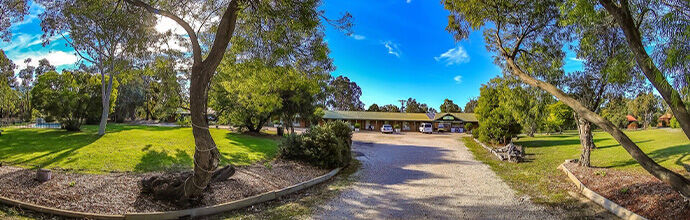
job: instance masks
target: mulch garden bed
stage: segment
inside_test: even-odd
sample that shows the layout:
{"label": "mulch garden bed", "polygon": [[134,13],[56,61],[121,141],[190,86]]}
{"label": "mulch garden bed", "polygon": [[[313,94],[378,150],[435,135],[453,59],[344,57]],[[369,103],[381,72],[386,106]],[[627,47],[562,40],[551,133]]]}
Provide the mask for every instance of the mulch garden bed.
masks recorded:
{"label": "mulch garden bed", "polygon": [[[131,173],[113,173],[101,175],[56,171],[52,171],[52,180],[42,183],[34,180],[37,171],[28,169],[10,166],[0,166],[0,196],[44,206],[76,211],[106,214],[120,214],[140,212],[169,211],[181,209],[168,203],[154,200],[150,197],[141,195],[140,180],[160,173],[135,174]],[[237,167],[235,175],[225,181],[213,183],[207,190],[200,206],[214,205],[241,199],[286,187],[315,178],[329,171],[298,162],[282,160],[278,159],[268,164],[259,163],[248,166]]]}
{"label": "mulch garden bed", "polygon": [[673,190],[670,186],[657,179],[650,174],[633,172],[602,168],[586,168],[578,166],[574,163],[566,163],[566,167],[584,184],[590,189],[633,212],[650,219],[690,219],[690,201],[684,199],[678,192]]}

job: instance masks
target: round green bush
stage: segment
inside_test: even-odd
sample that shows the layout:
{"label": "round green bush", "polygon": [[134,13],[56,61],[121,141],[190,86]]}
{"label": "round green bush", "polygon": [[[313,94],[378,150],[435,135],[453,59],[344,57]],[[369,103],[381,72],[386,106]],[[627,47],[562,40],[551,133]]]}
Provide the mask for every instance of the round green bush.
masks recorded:
{"label": "round green bush", "polygon": [[349,164],[351,160],[351,138],[352,132],[348,124],[341,122],[329,122],[319,126],[314,126],[301,135],[292,134],[284,137],[279,145],[279,154],[281,158],[306,162],[318,167],[332,169],[330,168],[343,167]]}

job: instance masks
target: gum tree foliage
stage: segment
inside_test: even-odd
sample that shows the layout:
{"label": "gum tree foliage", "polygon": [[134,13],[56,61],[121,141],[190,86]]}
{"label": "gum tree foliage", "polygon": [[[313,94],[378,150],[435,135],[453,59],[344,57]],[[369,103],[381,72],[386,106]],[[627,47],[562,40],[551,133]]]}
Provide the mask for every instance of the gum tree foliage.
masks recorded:
{"label": "gum tree foliage", "polygon": [[506,76],[501,82],[500,87],[503,90],[501,94],[501,103],[509,110],[528,136],[533,137],[537,131],[544,127],[548,112],[547,110],[547,106],[555,102],[555,101],[551,95],[537,88],[527,86],[510,76]]}
{"label": "gum tree foliage", "polygon": [[17,111],[17,105],[19,98],[17,93],[14,89],[16,85],[16,79],[15,75],[14,70],[16,66],[11,60],[7,58],[3,50],[0,48],[0,118],[9,118],[13,116]]}
{"label": "gum tree foliage", "polygon": [[506,96],[505,92],[510,92],[505,89],[505,83],[501,77],[490,80],[487,84],[483,84],[480,90],[480,95],[478,99],[478,104],[475,110],[475,114],[479,122],[479,127],[473,130],[473,134],[478,135],[479,141],[492,143],[505,144],[510,143],[512,138],[517,136],[523,128],[521,126],[514,117],[512,112],[506,104]]}
{"label": "gum tree foliage", "polygon": [[[416,99],[412,98],[408,98],[405,105],[404,110],[407,113],[425,113],[430,112],[431,109],[429,108],[427,104],[417,102]],[[436,111],[435,109],[432,111]]]}
{"label": "gum tree foliage", "polygon": [[400,112],[400,108],[398,106],[391,104],[386,104],[388,105],[381,106],[380,111],[383,112]]}
{"label": "gum tree foliage", "polygon": [[548,105],[547,108],[548,115],[546,119],[546,127],[548,132],[562,132],[565,130],[570,128],[574,123],[574,115],[572,109],[562,102],[558,101],[558,102]]}
{"label": "gum tree foliage", "polygon": [[[624,133],[613,124],[596,113],[589,110],[580,102],[567,94],[550,82],[549,73],[562,71],[563,47],[558,38],[558,34],[563,32],[558,24],[560,15],[559,6],[559,1],[552,0],[538,1],[515,1],[507,0],[474,1],[444,0],[445,8],[450,11],[448,30],[453,33],[457,41],[467,38],[471,30],[483,29],[489,51],[495,53],[496,61],[508,72],[517,76],[525,83],[545,90],[570,107],[581,117],[593,123],[611,135],[643,168],[662,181],[669,184],[685,196],[690,198],[690,180],[672,171],[657,164],[646,154]],[[536,67],[548,67],[546,72],[529,70]],[[492,26],[487,26],[490,22]]]}
{"label": "gum tree foliage", "polygon": [[474,113],[474,109],[476,108],[477,104],[477,99],[473,98],[466,103],[464,110],[465,113]]}
{"label": "gum tree foliage", "polygon": [[462,112],[462,109],[456,104],[452,102],[454,101],[447,99],[445,99],[443,104],[440,107],[440,112],[451,112],[455,113],[458,112]]}
{"label": "gum tree foliage", "polygon": [[381,111],[380,107],[376,104],[375,103],[371,105],[370,105],[366,111],[375,112],[379,112]]}
{"label": "gum tree foliage", "polygon": [[[125,72],[136,58],[146,51],[154,37],[150,37],[156,32],[153,28],[155,18],[141,9],[132,5],[125,4],[119,0],[38,0],[46,9],[40,16],[42,20],[41,26],[45,34],[43,35],[44,45],[48,43],[50,38],[56,36],[62,36],[71,47],[73,47],[82,60],[94,65],[101,77],[102,105],[103,110],[101,114],[98,134],[104,136],[109,113],[106,109],[111,109],[109,97],[113,90],[113,81],[120,77],[120,73]],[[69,31],[69,37],[64,36]]]}
{"label": "gum tree foliage", "polygon": [[178,109],[184,106],[184,102],[182,93],[182,88],[179,82],[178,73],[175,68],[175,59],[163,56],[158,56],[144,69],[142,77],[144,86],[144,97],[145,95],[144,112],[147,119],[168,120],[172,119]]}
{"label": "gum tree foliage", "polygon": [[649,128],[650,125],[654,123],[660,114],[662,107],[658,99],[653,93],[649,92],[647,93],[642,93],[638,94],[635,98],[628,103],[628,112],[640,121],[642,122],[644,130],[645,129]]}
{"label": "gum tree foliage", "polygon": [[[211,96],[210,106],[216,110],[222,122],[245,128],[251,132],[258,133],[266,122],[274,116],[278,116],[282,114],[298,114],[307,118],[316,110],[314,104],[314,97],[320,90],[317,81],[311,79],[305,74],[289,67],[269,66],[259,60],[248,61],[238,64],[231,63],[230,59],[226,59],[221,65],[214,81]],[[293,121],[286,121],[288,125]]]}
{"label": "gum tree foliage", "polygon": [[4,41],[11,41],[12,34],[9,29],[13,23],[14,24],[23,20],[25,15],[29,14],[29,6],[27,0],[0,0],[0,38]]}
{"label": "gum tree foliage", "polygon": [[[31,92],[31,99],[34,106],[44,114],[57,118],[61,123],[64,129],[71,131],[79,131],[81,126],[87,118],[90,112],[94,109],[99,109],[101,90],[99,77],[85,72],[72,72],[64,71],[60,74],[54,71],[50,71],[39,76],[36,83]],[[114,103],[116,93],[113,93],[111,99]]]}
{"label": "gum tree foliage", "polygon": [[352,81],[347,77],[339,76],[329,82],[331,90],[327,103],[329,107],[334,110],[349,111],[359,111],[364,109],[364,103],[360,99],[362,92],[360,87],[356,83]]}
{"label": "gum tree foliage", "polygon": [[619,128],[625,128],[628,122],[627,118],[628,110],[628,104],[629,100],[624,97],[617,97],[608,100],[604,105],[601,111],[601,116],[610,121]]}
{"label": "gum tree foliage", "polygon": [[[237,28],[247,28],[246,33],[252,32],[276,36],[283,36],[279,31],[286,30],[277,28],[267,29],[263,27],[275,27],[288,24],[301,24],[319,26],[324,12],[317,9],[321,1],[263,0],[168,0],[164,1],[156,0],[122,0],[129,5],[133,5],[144,9],[150,13],[169,18],[176,22],[186,33],[185,40],[191,50],[191,58],[192,62],[189,89],[191,120],[195,142],[194,171],[192,175],[172,175],[152,177],[145,182],[145,191],[152,193],[156,198],[175,201],[182,204],[198,199],[211,180],[219,161],[219,153],[208,129],[207,114],[208,96],[211,80],[224,56]],[[346,14],[341,20],[333,20],[323,19],[339,28],[347,29],[350,25],[349,20],[350,16]],[[215,172],[220,172],[233,169],[222,169]]]}

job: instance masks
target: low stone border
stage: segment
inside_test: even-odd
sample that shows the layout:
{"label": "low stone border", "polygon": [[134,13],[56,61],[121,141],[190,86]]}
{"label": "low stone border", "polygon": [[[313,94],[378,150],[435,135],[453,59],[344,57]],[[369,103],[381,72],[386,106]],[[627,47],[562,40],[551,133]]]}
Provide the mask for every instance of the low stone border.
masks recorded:
{"label": "low stone border", "polygon": [[192,218],[196,217],[216,214],[246,207],[278,198],[310,187],[328,180],[337,174],[342,168],[336,168],[328,173],[305,182],[300,183],[278,190],[268,192],[239,200],[229,202],[215,205],[182,210],[163,212],[137,213],[127,213],[123,215],[112,215],[80,212],[58,209],[19,201],[0,196],[0,203],[31,210],[43,213],[74,218],[97,219],[125,219],[127,220],[132,219],[136,220],[141,219],[167,219]]}
{"label": "low stone border", "polygon": [[565,166],[566,163],[570,163],[574,160],[567,160],[562,164],[557,167],[566,173],[569,178],[576,186],[581,194],[590,200],[598,204],[612,213],[623,219],[634,220],[646,220],[648,219],[635,213],[625,208],[606,198],[591,190],[581,183],[579,179],[569,170]]}
{"label": "low stone border", "polygon": [[504,158],[503,155],[500,154],[492,148],[488,147],[483,143],[477,139],[475,138],[473,138],[475,141],[488,151],[495,155],[498,159],[502,161],[507,159],[508,158]]}

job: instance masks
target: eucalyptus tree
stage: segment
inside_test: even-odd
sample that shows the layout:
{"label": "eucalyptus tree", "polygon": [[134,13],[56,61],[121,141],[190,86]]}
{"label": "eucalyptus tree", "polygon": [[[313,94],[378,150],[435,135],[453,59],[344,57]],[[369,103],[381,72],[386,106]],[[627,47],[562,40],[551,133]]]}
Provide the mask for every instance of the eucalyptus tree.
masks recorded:
{"label": "eucalyptus tree", "polygon": [[[690,180],[660,165],[654,161],[646,154],[624,133],[616,126],[594,112],[550,82],[550,73],[558,73],[562,66],[564,55],[562,50],[563,46],[559,37],[562,28],[558,25],[560,16],[559,1],[554,0],[534,1],[502,0],[474,1],[444,0],[445,6],[450,13],[448,29],[458,41],[467,38],[472,30],[482,29],[486,38],[487,48],[495,54],[496,62],[508,72],[516,76],[525,83],[545,90],[573,109],[579,116],[593,123],[611,135],[643,168],[662,181],[669,184],[686,197],[690,197]],[[536,67],[546,67],[547,72],[529,70]]]}
{"label": "eucalyptus tree", "polygon": [[380,107],[376,104],[375,103],[371,105],[370,105],[366,111],[375,112],[379,112],[381,111]]}
{"label": "eucalyptus tree", "polygon": [[477,99],[475,98],[471,98],[465,105],[464,112],[467,113],[474,113],[474,109],[476,108],[477,104]]}
{"label": "eucalyptus tree", "polygon": [[[102,110],[98,134],[104,136],[106,128],[111,103],[110,99],[113,88],[113,82],[121,72],[126,71],[148,48],[154,32],[153,26],[155,21],[153,16],[134,6],[125,4],[118,0],[39,0],[46,9],[40,16],[42,19],[41,26],[45,33],[43,37],[45,44],[49,43],[50,38],[57,36],[62,38],[74,49],[81,59],[95,66],[101,76]],[[69,32],[69,38],[64,34]]]}
{"label": "eucalyptus tree", "polygon": [[19,98],[15,90],[14,89],[16,85],[16,77],[14,72],[16,65],[6,56],[4,51],[0,48],[0,118],[10,117],[16,110],[16,105]]}
{"label": "eucalyptus tree", "polygon": [[440,106],[440,112],[462,112],[462,110],[457,104],[453,103],[453,101],[448,99],[444,99],[444,103]]}
{"label": "eucalyptus tree", "polygon": [[629,113],[636,117],[640,121],[641,121],[644,129],[646,129],[655,122],[657,117],[661,115],[657,113],[660,113],[663,107],[659,102],[659,100],[653,93],[650,92],[646,93],[640,93],[632,100],[628,104]]}
{"label": "eucalyptus tree", "polygon": [[388,105],[381,106],[380,109],[381,112],[400,112],[400,108],[398,106],[391,104],[386,104]]}
{"label": "eucalyptus tree", "polygon": [[[585,24],[578,23],[576,18],[567,18],[560,23],[568,25],[572,38],[581,39],[576,46],[572,46],[578,58],[584,61],[584,70],[568,73],[565,79],[565,85],[568,89],[570,94],[591,111],[597,113],[601,113],[601,108],[606,101],[632,92],[642,86],[638,85],[642,78],[635,66],[631,52],[627,47],[622,37],[623,33],[613,27],[614,23],[611,18],[604,13],[600,13],[595,17],[591,17],[589,22]],[[580,165],[590,166],[590,151],[596,147],[593,141],[592,126],[590,122],[576,114],[575,116],[583,152],[580,158]]]}
{"label": "eucalyptus tree", "polygon": [[[191,50],[191,73],[189,85],[189,94],[192,129],[195,141],[194,170],[193,174],[189,176],[161,176],[152,178],[147,181],[146,188],[151,190],[159,198],[180,201],[186,201],[199,197],[208,185],[218,165],[220,155],[208,130],[207,111],[209,86],[218,66],[221,62],[234,35],[236,28],[246,27],[258,33],[268,31],[263,27],[281,27],[285,22],[316,25],[320,25],[322,19],[346,29],[348,25],[347,18],[333,21],[324,18],[323,11],[316,9],[321,1],[261,0],[171,0],[166,1],[124,0],[128,4],[142,8],[153,14],[171,19],[181,27],[186,34],[186,39]],[[284,36],[278,29],[270,32],[276,37]]]}
{"label": "eucalyptus tree", "polygon": [[[688,86],[690,70],[690,47],[687,43],[690,39],[690,35],[686,34],[690,31],[690,2],[683,0],[653,0],[649,1],[607,0],[589,1],[569,0],[562,7],[564,14],[577,22],[585,23],[602,13],[612,16],[618,30],[622,31],[624,37],[638,67],[645,76],[657,90],[669,106],[687,137],[690,138],[690,115],[683,101],[683,95],[678,91]],[[675,89],[668,80],[669,77],[675,79]],[[651,55],[648,50],[652,51]]]}
{"label": "eucalyptus tree", "polygon": [[360,99],[362,92],[361,88],[353,81],[352,81],[347,77],[339,76],[329,82],[329,85],[331,89],[331,93],[329,95],[327,103],[330,108],[335,110],[348,111],[357,111],[364,110],[364,103]]}

